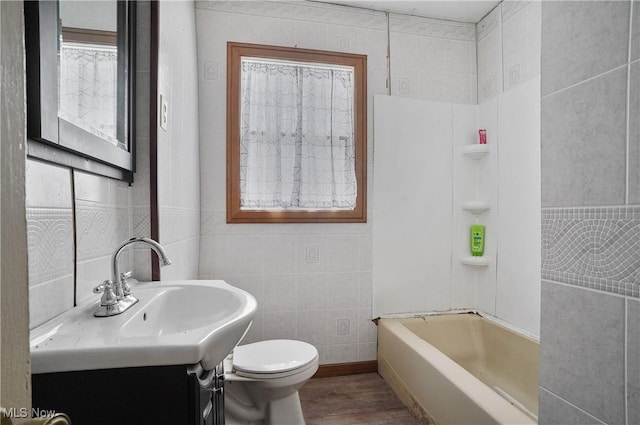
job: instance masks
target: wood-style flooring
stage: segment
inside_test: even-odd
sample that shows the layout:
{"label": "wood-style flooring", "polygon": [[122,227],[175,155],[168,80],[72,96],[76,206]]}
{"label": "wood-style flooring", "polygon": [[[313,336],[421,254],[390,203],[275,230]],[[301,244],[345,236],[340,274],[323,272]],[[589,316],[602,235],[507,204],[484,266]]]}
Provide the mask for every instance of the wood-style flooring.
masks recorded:
{"label": "wood-style flooring", "polygon": [[300,390],[300,397],[304,416],[307,425],[418,425],[419,423],[404,406],[384,380],[374,373],[325,378],[317,378],[309,380]]}

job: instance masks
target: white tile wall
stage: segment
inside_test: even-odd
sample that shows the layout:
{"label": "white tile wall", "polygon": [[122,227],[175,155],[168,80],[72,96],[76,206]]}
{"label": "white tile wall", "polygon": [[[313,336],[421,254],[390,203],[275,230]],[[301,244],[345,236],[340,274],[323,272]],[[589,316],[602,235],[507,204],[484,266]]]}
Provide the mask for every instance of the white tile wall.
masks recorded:
{"label": "white tile wall", "polygon": [[158,83],[158,92],[168,103],[168,123],[166,131],[158,125],[158,168],[159,240],[165,248],[172,261],[172,265],[161,268],[161,279],[195,279],[198,275],[198,264],[200,245],[200,182],[198,104],[198,70],[196,52],[195,13],[193,2],[163,2],[160,6],[160,49]]}
{"label": "white tile wall", "polygon": [[67,169],[32,160],[27,160],[25,178],[29,281],[30,327],[34,327],[72,307],[74,303],[74,252],[71,172]]}
{"label": "white tile wall", "polygon": [[500,4],[477,25],[478,85],[478,104],[483,102],[525,82],[540,77],[541,49],[541,2],[533,1],[505,1]]}
{"label": "white tile wall", "polygon": [[[199,78],[199,92],[201,206],[200,278],[223,278],[250,291],[258,300],[260,310],[245,342],[258,340],[278,334],[276,323],[286,317],[294,323],[297,338],[315,343],[319,350],[322,363],[375,359],[375,327],[371,322],[372,290],[373,126],[373,95],[387,93],[387,18],[384,13],[310,2],[231,2],[197,1],[196,8]],[[227,225],[225,219],[226,41],[234,41],[327,49],[368,55],[368,181],[369,224],[243,224]],[[475,25],[393,15],[391,21],[391,51],[392,91],[397,94],[397,78],[407,75],[410,97],[475,104]],[[335,320],[341,314],[350,319],[350,337],[338,337]],[[310,246],[319,249],[318,263],[305,262],[305,251]],[[285,334],[294,335],[293,327],[286,327]]]}
{"label": "white tile wall", "polygon": [[[130,237],[130,208],[127,184],[113,180],[81,172],[73,171],[74,185],[77,189],[75,201],[76,253],[76,303],[80,303],[97,296],[93,294],[92,289],[106,279],[111,279],[111,256],[118,245]],[[128,253],[121,255],[121,271],[127,271],[132,264]]]}
{"label": "white tile wall", "polygon": [[[132,235],[141,236],[150,236],[149,155],[148,95],[149,91],[149,32],[150,7],[148,1],[139,1],[138,6],[137,63],[137,75],[136,172],[132,186],[109,179],[73,171],[64,167],[28,160],[26,177],[30,302],[30,324],[31,328],[94,296],[90,290],[103,280],[111,277],[110,256],[115,246]],[[136,249],[122,256],[123,268],[132,265],[136,277],[141,280],[150,280],[150,255],[148,249]]]}
{"label": "white tile wall", "polygon": [[392,94],[430,100],[472,104],[476,104],[476,47],[475,26],[471,24],[457,23],[400,15],[391,15],[390,27]]}

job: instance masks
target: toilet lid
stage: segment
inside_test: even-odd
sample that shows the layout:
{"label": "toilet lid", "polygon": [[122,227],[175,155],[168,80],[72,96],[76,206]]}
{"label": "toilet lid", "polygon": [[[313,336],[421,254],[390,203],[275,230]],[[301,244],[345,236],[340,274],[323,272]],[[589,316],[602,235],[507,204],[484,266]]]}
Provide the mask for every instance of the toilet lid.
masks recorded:
{"label": "toilet lid", "polygon": [[316,348],[312,345],[301,341],[287,340],[268,340],[235,347],[233,354],[233,366],[235,370],[247,372],[268,374],[285,372],[297,369],[307,365],[317,358],[318,354]]}

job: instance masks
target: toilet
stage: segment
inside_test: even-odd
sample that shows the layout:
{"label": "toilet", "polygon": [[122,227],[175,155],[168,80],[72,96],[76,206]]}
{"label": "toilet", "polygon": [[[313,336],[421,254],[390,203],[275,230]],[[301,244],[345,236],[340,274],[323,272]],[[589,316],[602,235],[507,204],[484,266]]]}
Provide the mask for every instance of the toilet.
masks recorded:
{"label": "toilet", "polygon": [[225,403],[225,417],[227,425],[305,425],[304,421],[298,391],[317,371],[319,362],[317,349],[312,345],[305,342],[292,340],[267,340],[236,347],[224,361]]}

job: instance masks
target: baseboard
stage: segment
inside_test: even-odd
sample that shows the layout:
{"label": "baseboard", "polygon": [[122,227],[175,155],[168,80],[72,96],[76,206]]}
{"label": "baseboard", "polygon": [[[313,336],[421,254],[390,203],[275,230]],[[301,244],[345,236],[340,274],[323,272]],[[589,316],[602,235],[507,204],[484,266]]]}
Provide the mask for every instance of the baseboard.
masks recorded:
{"label": "baseboard", "polygon": [[342,376],[369,373],[374,373],[378,371],[378,363],[375,361],[368,361],[344,363],[330,364],[320,365],[318,370],[312,378],[320,378]]}

